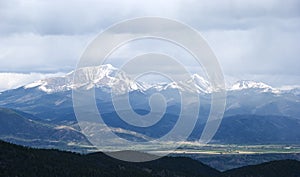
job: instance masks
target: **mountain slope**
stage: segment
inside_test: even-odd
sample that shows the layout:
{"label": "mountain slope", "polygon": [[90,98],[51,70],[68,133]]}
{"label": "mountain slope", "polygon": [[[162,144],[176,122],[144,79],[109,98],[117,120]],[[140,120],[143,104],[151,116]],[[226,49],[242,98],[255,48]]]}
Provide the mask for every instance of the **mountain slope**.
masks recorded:
{"label": "mountain slope", "polygon": [[54,147],[64,149],[72,149],[72,146],[68,146],[69,143],[74,144],[83,144],[87,145],[89,144],[85,137],[78,131],[73,128],[66,126],[57,126],[40,122],[26,118],[14,111],[9,109],[0,108],[0,139],[5,140],[19,144],[40,147],[45,147],[49,148]]}
{"label": "mountain slope", "polygon": [[229,177],[239,177],[243,176],[256,177],[300,177],[300,162],[295,160],[283,160],[279,161],[274,161],[261,164],[257,165],[248,166],[230,170],[225,172],[224,171],[224,176]]}
{"label": "mountain slope", "polygon": [[276,116],[268,115],[270,116],[247,115],[236,115],[234,116],[226,117],[223,119],[219,129],[218,130],[213,139],[215,142],[233,144],[291,144],[300,144],[300,120],[282,116]]}

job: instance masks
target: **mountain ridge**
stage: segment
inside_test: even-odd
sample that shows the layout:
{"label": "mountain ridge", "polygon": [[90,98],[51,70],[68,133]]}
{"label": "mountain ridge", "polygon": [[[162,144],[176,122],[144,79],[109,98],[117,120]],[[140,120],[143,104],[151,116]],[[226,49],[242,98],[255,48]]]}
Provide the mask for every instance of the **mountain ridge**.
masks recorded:
{"label": "mountain ridge", "polygon": [[[127,91],[141,90],[144,91],[150,89],[156,89],[160,91],[168,88],[173,88],[183,90],[185,89],[179,86],[188,85],[194,82],[196,89],[197,93],[210,93],[214,92],[214,91],[209,82],[201,76],[197,74],[192,74],[190,80],[181,82],[171,82],[166,84],[162,83],[151,84],[135,81],[126,76],[126,73],[121,72],[121,78],[115,78],[114,75],[120,71],[110,64],[106,64],[95,67],[90,67],[80,68],[76,70],[70,72],[63,76],[43,79],[44,80],[39,80],[29,84],[22,86],[25,89],[37,87],[41,90],[45,92],[50,93],[70,90],[75,89],[81,87],[85,84],[89,83],[91,85],[85,85],[88,90],[94,86],[97,87],[112,87],[119,88],[121,84],[121,86],[126,86],[128,87]],[[277,94],[288,91],[286,89],[274,88],[269,85],[264,83],[251,80],[239,80],[234,83],[226,88],[227,91],[235,91],[249,89],[259,89],[263,92],[271,92]],[[83,85],[73,85],[73,79],[75,79],[78,84],[81,80]],[[118,90],[119,92],[123,93],[127,90]],[[295,88],[291,88],[290,90],[297,89]],[[76,74],[77,78],[73,78]],[[79,79],[78,76],[83,77]]]}
{"label": "mountain ridge", "polygon": [[[77,130],[69,126],[57,125],[50,124],[41,120],[33,120],[29,118],[23,116],[20,111],[17,112],[13,110],[5,108],[0,108],[0,139],[24,145],[36,147],[41,147],[48,148],[59,147],[62,149],[70,150],[74,146],[85,145],[89,145],[89,142],[83,134]],[[73,144],[71,147],[70,144]]]}

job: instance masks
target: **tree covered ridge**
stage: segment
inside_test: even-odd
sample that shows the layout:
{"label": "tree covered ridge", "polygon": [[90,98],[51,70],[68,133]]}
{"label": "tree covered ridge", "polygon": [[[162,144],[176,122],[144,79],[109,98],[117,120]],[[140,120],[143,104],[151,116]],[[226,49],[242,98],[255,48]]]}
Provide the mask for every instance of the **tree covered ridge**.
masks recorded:
{"label": "tree covered ridge", "polygon": [[295,160],[288,160],[274,161],[257,165],[243,167],[226,171],[222,173],[198,161],[185,157],[165,157],[154,161],[141,163],[132,163],[120,161],[109,157],[102,153],[80,154],[56,150],[47,149],[35,149],[12,144],[6,142],[0,141],[0,176],[7,177],[80,177],[146,177],[150,176],[159,177],[203,177],[241,177],[245,176],[254,177],[281,177],[285,176],[292,177],[300,177],[300,162]]}

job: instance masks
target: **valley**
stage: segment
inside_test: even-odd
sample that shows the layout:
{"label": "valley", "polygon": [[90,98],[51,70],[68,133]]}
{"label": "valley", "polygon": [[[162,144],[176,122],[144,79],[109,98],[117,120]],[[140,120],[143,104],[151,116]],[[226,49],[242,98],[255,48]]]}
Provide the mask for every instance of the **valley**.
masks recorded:
{"label": "valley", "polygon": [[[5,91],[0,94],[0,139],[9,142],[30,147],[63,150],[84,154],[111,150],[110,146],[106,147],[102,146],[95,147],[89,140],[87,136],[91,136],[95,133],[93,127],[97,127],[96,123],[91,121],[84,122],[91,128],[89,134],[83,134],[75,115],[72,102],[72,89],[95,89],[95,98],[97,106],[106,125],[100,132],[112,131],[119,137],[135,142],[141,142],[164,136],[176,124],[180,111],[180,92],[188,92],[195,91],[199,96],[201,103],[197,121],[189,137],[185,139],[178,137],[160,144],[145,147],[141,146],[134,146],[132,150],[169,154],[173,156],[181,156],[190,157],[210,165],[219,170],[228,170],[233,168],[276,160],[292,159],[299,160],[300,146],[300,120],[298,116],[300,112],[300,96],[296,89],[288,90],[279,90],[260,82],[250,81],[239,81],[227,89],[227,104],[223,119],[215,135],[209,144],[202,144],[198,142],[208,117],[210,109],[211,94],[213,90],[205,79],[195,75],[191,78],[196,84],[196,90],[191,90],[182,83],[157,84],[151,86],[136,82],[131,80],[124,74],[122,79],[114,78],[115,69],[110,65],[104,65],[96,68],[86,68],[82,70],[82,78],[79,78],[83,84],[77,85],[72,84],[73,72],[61,77],[56,77],[38,81],[15,89]],[[150,112],[149,99],[153,93],[160,93],[168,100],[164,118],[153,126],[142,128],[130,125],[123,121],[114,108],[112,101],[112,87],[121,88],[113,94],[122,95],[127,89],[130,99],[130,105],[135,112],[140,115],[145,115]],[[197,105],[192,102],[187,106],[193,109]],[[128,110],[121,110],[125,116]],[[117,143],[118,139],[109,140]],[[175,151],[171,150],[177,146]]]}

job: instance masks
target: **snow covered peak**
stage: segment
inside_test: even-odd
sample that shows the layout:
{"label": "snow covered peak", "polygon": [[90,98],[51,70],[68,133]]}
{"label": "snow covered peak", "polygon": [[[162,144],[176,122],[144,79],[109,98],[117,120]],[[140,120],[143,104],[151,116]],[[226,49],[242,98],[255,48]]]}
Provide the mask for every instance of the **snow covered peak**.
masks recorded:
{"label": "snow covered peak", "polygon": [[243,89],[256,88],[261,88],[265,89],[266,88],[270,88],[272,87],[268,85],[261,82],[257,82],[248,80],[240,80],[242,81],[238,81],[232,86],[232,90],[239,90]]}
{"label": "snow covered peak", "polygon": [[185,81],[181,81],[168,83],[157,83],[157,84],[152,86],[152,88],[154,88],[158,90],[159,91],[171,89],[177,89],[181,91],[193,92],[202,93],[211,93],[212,90],[211,87],[210,83],[202,77],[196,74],[191,75],[191,79]]}
{"label": "snow covered peak", "polygon": [[[154,89],[158,91],[166,90],[171,89],[177,89],[181,91],[195,92],[200,93],[211,93],[212,89],[209,82],[202,77],[194,73],[189,80],[167,83],[162,83],[150,84],[135,81],[127,77],[126,73],[120,71],[116,68],[109,64],[92,67],[88,67],[80,68],[65,75],[60,77],[54,77],[41,80],[35,82],[24,86],[25,89],[34,88],[38,88],[38,89],[48,93],[52,93],[82,88],[86,89],[97,88],[107,88],[112,90],[118,93],[125,93],[129,91],[138,90],[145,91],[149,89]],[[118,77],[117,79],[116,75],[119,71]]]}
{"label": "snow covered peak", "polygon": [[109,64],[105,64],[107,65],[102,65],[94,67],[88,67],[80,68],[65,75],[66,76],[49,78],[37,81],[27,85],[23,88],[27,89],[36,87],[41,90],[48,93],[52,93],[74,89],[82,88],[86,89],[90,89],[94,87],[98,87],[117,88],[113,91],[119,92],[123,92],[135,90],[140,88],[140,85],[129,78],[125,74],[120,71],[119,78],[116,78],[115,76],[119,70]]}
{"label": "snow covered peak", "polygon": [[192,76],[192,80],[195,84],[196,88],[201,92],[207,93],[211,93],[212,92],[212,88],[210,83],[202,77],[197,74],[193,74]]}
{"label": "snow covered peak", "polygon": [[249,80],[243,80],[236,82],[229,90],[233,91],[236,90],[254,89],[258,89],[263,91],[264,92],[268,92],[279,93],[279,90],[271,87],[271,86],[268,85],[262,82],[258,82]]}
{"label": "snow covered peak", "polygon": [[[112,89],[114,92],[122,94],[130,91],[139,90],[143,92],[149,90],[155,90],[159,91],[171,89],[177,89],[181,91],[193,92],[202,93],[210,93],[214,92],[214,90],[210,83],[205,79],[197,74],[192,74],[190,80],[167,83],[158,83],[152,84],[135,81],[127,76],[125,73],[114,67],[110,64],[93,67],[88,67],[80,68],[65,75],[60,77],[54,77],[41,80],[34,82],[23,87],[26,89],[33,88],[37,88],[42,91],[49,93],[53,93],[75,89],[90,89],[95,87],[97,88]],[[231,87],[227,88],[228,91],[238,91],[245,90],[254,89],[260,92],[270,92],[276,94],[284,92],[279,89],[274,88],[262,82],[258,82],[249,80],[242,80],[233,84]],[[117,72],[118,74],[119,77],[116,77]],[[297,89],[297,94],[299,91]]]}

